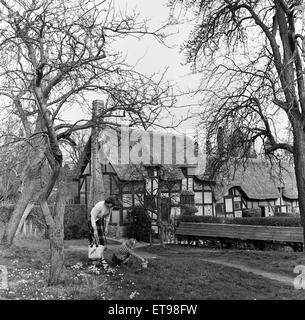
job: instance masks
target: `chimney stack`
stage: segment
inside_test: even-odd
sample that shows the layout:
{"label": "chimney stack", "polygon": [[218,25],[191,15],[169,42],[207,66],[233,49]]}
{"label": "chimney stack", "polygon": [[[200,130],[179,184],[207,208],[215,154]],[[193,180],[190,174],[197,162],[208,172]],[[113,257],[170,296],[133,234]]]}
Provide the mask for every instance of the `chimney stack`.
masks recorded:
{"label": "chimney stack", "polygon": [[221,126],[218,128],[217,135],[217,145],[219,154],[222,154],[224,151],[224,130]]}

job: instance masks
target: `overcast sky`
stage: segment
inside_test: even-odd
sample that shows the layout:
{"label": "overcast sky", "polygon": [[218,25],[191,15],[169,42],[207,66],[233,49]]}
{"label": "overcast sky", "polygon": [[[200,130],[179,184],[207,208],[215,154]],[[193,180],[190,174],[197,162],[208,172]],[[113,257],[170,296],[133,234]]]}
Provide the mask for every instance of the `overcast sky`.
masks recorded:
{"label": "overcast sky", "polygon": [[[137,63],[137,71],[147,75],[155,73],[162,73],[166,70],[165,79],[171,82],[174,86],[176,94],[180,91],[193,90],[199,83],[199,77],[195,75],[191,74],[190,67],[185,65],[185,58],[180,49],[182,44],[187,38],[192,27],[191,23],[183,23],[166,29],[166,33],[171,34],[165,41],[167,46],[160,43],[151,36],[147,36],[139,40],[131,37],[117,44],[119,50],[126,54],[127,63],[133,64]],[[151,1],[145,0],[115,0],[114,4],[123,11],[130,11],[134,9],[140,13],[140,18],[149,20],[148,24],[152,29],[161,27],[168,21],[169,13],[169,8],[166,6],[167,0],[155,0]],[[198,98],[187,97],[179,98],[177,105],[184,105],[192,104],[198,105]],[[188,129],[194,128],[194,121],[187,121],[180,126],[180,131],[182,132]],[[187,107],[174,111],[176,117],[183,118],[187,111]],[[101,96],[94,95],[90,96],[91,100],[102,98]],[[73,113],[67,113],[68,117],[73,119]],[[195,110],[194,106],[191,110]]]}

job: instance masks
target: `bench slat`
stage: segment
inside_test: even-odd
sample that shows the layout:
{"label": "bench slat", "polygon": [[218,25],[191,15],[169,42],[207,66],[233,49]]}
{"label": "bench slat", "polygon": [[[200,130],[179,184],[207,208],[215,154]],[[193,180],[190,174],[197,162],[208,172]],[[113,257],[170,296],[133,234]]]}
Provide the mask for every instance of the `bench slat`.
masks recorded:
{"label": "bench slat", "polygon": [[191,223],[181,222],[179,226],[176,231],[176,235],[193,236],[205,237],[226,238],[247,240],[266,240],[286,242],[303,242],[303,227],[283,227],[263,226],[241,225],[210,224],[208,223]]}

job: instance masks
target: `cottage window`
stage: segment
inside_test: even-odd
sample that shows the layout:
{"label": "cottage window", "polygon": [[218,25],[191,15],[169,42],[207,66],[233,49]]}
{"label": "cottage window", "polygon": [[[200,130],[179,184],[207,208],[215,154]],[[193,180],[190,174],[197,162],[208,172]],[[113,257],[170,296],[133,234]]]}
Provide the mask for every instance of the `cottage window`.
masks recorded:
{"label": "cottage window", "polygon": [[195,204],[202,204],[203,202],[203,197],[202,192],[195,192]]}
{"label": "cottage window", "polygon": [[233,213],[233,203],[232,198],[226,198],[225,201],[225,209],[226,213]]}
{"label": "cottage window", "polygon": [[212,192],[205,191],[204,194],[204,203],[207,204],[212,204]]}

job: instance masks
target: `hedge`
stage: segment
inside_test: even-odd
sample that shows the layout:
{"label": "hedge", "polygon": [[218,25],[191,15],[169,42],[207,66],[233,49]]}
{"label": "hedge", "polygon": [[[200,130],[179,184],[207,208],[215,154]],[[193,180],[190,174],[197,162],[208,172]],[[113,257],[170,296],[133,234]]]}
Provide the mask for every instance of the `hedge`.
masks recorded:
{"label": "hedge", "polygon": [[182,215],[180,216],[176,216],[176,218],[178,221],[185,222],[193,222],[210,223],[222,223],[224,222],[224,218],[220,217],[206,216],[192,216]]}
{"label": "hedge", "polygon": [[182,215],[186,215],[188,216],[193,215],[198,212],[198,208],[195,205],[191,204],[181,204],[181,211]]}
{"label": "hedge", "polygon": [[148,242],[150,242],[150,239],[152,223],[151,218],[149,214],[146,209],[140,206],[135,206],[132,210],[128,212],[128,216],[131,222],[129,226],[128,225],[127,234],[128,238],[134,238],[139,241]]}
{"label": "hedge", "polygon": [[[64,232],[66,240],[71,239],[79,239],[87,237],[88,233],[88,227],[86,213],[86,206],[78,204],[67,204],[65,208],[64,223]],[[46,225],[44,217],[40,207],[39,206],[35,206],[30,213],[28,218],[39,228],[43,228],[47,229],[47,225]],[[54,206],[49,206],[51,213],[53,212]]]}
{"label": "hedge", "polygon": [[[67,204],[65,208],[64,227],[65,239],[78,239],[82,238],[87,237],[88,233],[88,229],[86,213],[86,209],[85,205],[77,204]],[[26,221],[31,221],[37,228],[46,230],[46,237],[47,235],[47,226],[42,212],[40,206],[35,206],[30,213]],[[4,206],[0,206],[0,219],[3,223],[7,223],[13,211],[14,207],[13,205],[8,205]],[[52,205],[49,206],[51,213],[53,212],[53,207]]]}
{"label": "hedge", "polygon": [[0,222],[4,223],[5,225],[8,222],[11,215],[14,209],[14,205],[0,205]]}
{"label": "hedge", "polygon": [[181,222],[216,223],[238,224],[247,225],[255,225],[276,226],[299,227],[301,226],[301,221],[299,217],[263,217],[235,218],[225,219],[224,217],[202,216],[178,216],[177,220]]}

